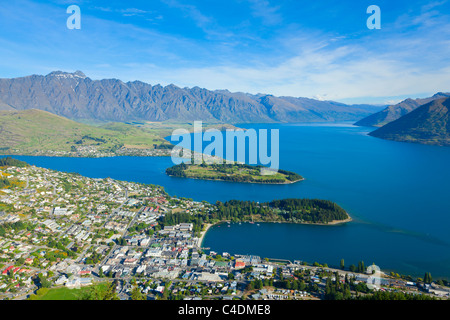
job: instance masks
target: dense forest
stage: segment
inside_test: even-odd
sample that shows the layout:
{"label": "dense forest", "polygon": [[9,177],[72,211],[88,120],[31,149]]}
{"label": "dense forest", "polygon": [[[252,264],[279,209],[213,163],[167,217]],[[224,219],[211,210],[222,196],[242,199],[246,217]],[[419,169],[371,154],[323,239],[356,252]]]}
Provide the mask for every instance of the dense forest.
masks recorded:
{"label": "dense forest", "polygon": [[338,205],[328,200],[308,199],[287,199],[283,200],[276,200],[266,203],[260,203],[249,201],[231,200],[224,203],[218,201],[215,206],[216,210],[206,213],[191,214],[187,213],[167,214],[159,220],[162,227],[182,223],[194,223],[194,231],[201,231],[202,223],[214,223],[220,221],[227,221],[238,222],[243,221],[282,222],[305,223],[322,223],[326,224],[336,220],[344,220],[349,218],[348,214]]}
{"label": "dense forest", "polygon": [[258,221],[276,221],[302,223],[328,223],[334,220],[344,220],[348,218],[348,214],[340,207],[331,201],[315,199],[287,199],[283,200],[276,200],[266,203],[259,203],[247,201],[232,200],[224,203],[217,202],[217,211],[211,214],[213,219],[237,221],[253,220]]}
{"label": "dense forest", "polygon": [[327,200],[313,199],[286,199],[282,200],[275,200],[269,203],[268,206],[281,210],[281,215],[288,221],[294,221],[299,220],[314,223],[327,223],[336,220],[345,220],[349,217],[345,210],[335,203]]}
{"label": "dense forest", "polygon": [[184,163],[183,163],[167,168],[166,170],[166,174],[171,176],[180,177],[186,177],[186,173],[184,172],[187,168],[189,166]]}
{"label": "dense forest", "polygon": [[25,167],[30,165],[23,161],[21,161],[10,157],[6,157],[4,158],[0,158],[0,167],[6,166]]}

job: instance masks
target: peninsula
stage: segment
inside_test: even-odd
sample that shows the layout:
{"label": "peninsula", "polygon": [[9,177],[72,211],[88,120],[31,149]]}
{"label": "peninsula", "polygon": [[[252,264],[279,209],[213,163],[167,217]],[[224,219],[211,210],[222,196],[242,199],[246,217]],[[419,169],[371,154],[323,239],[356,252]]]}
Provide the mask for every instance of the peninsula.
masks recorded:
{"label": "peninsula", "polygon": [[[207,180],[214,180],[236,182],[254,183],[273,184],[286,184],[304,180],[304,178],[296,173],[283,170],[278,170],[276,173],[264,174],[266,168],[262,166],[253,166],[245,164],[233,163],[235,164],[209,164],[203,163],[198,165],[182,163],[166,169],[166,174],[171,176]],[[266,172],[270,172],[268,168]]]}

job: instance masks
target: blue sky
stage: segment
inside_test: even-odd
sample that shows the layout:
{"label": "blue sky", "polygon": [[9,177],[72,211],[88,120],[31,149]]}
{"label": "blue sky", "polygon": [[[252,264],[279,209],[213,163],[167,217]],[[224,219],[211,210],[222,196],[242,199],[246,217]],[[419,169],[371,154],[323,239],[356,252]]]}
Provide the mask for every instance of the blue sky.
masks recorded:
{"label": "blue sky", "polygon": [[[117,78],[124,81],[139,80],[154,84],[202,87],[212,89],[308,97],[352,103],[394,103],[406,97],[423,97],[441,91],[450,91],[450,1],[357,0],[353,1],[253,0],[195,0],[97,1],[69,0],[37,1],[18,0],[5,2],[0,5],[0,77],[5,78],[48,73],[55,70],[71,71],[80,70],[92,79]],[[81,10],[81,30],[70,30],[66,28],[67,6],[77,4]],[[374,4],[381,8],[381,30],[370,30],[366,27],[367,7]]]}

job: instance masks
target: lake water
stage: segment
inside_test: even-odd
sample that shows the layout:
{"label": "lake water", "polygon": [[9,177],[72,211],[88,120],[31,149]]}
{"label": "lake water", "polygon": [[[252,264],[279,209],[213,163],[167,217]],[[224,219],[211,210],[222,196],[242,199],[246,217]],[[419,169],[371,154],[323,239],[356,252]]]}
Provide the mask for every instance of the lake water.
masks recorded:
{"label": "lake water", "polygon": [[286,198],[316,198],[333,200],[347,210],[354,220],[348,224],[335,226],[317,226],[263,223],[259,226],[248,224],[233,224],[229,227],[222,225],[211,228],[204,240],[204,246],[219,252],[254,254],[264,257],[293,259],[337,265],[342,257],[348,265],[363,260],[368,264],[375,263],[383,270],[393,270],[400,273],[423,276],[424,272],[431,272],[434,277],[450,277],[450,169],[450,148],[387,141],[367,136],[370,129],[344,124],[273,124],[269,125],[241,125],[246,128],[275,128],[280,130],[280,168],[301,174],[306,180],[290,185],[267,185],[195,180],[169,177],[164,172],[172,163],[170,158],[115,157],[94,159],[82,158],[61,158],[17,156],[17,158],[38,166],[100,178],[104,177],[162,185],[169,194],[212,202],[233,199],[263,201]]}

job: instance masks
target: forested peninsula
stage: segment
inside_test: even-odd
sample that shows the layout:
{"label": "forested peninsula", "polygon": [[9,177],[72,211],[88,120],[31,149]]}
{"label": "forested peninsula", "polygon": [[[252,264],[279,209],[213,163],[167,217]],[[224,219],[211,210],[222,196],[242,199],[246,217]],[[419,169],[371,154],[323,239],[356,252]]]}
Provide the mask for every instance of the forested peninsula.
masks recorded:
{"label": "forested peninsula", "polygon": [[202,213],[195,214],[187,213],[181,213],[167,214],[159,220],[162,226],[175,225],[181,223],[194,223],[194,230],[201,231],[202,224],[213,224],[226,221],[235,222],[280,222],[305,224],[328,225],[343,223],[353,220],[344,209],[337,204],[329,200],[311,199],[283,199],[264,203],[260,203],[251,201],[231,200],[223,203],[219,201],[215,203],[215,209],[206,214]]}

